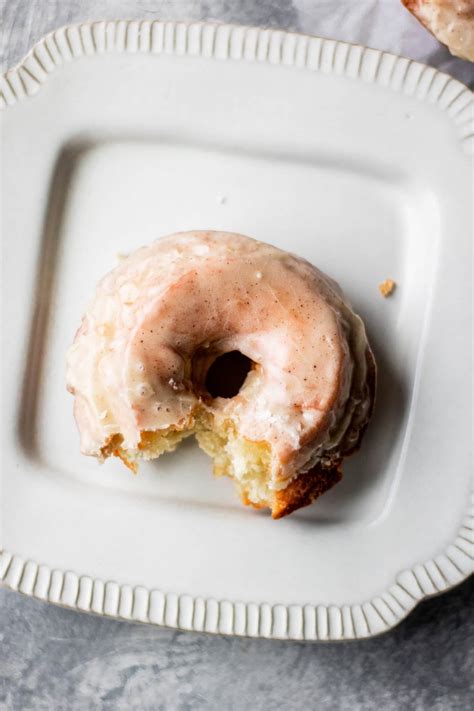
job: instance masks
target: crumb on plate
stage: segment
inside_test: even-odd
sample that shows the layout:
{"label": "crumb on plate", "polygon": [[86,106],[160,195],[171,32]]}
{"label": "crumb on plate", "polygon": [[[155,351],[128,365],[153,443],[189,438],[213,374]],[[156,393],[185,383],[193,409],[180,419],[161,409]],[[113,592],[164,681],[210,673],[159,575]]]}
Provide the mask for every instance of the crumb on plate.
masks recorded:
{"label": "crumb on plate", "polygon": [[394,280],[390,279],[386,279],[380,284],[379,285],[379,290],[382,296],[385,298],[391,295],[394,290],[396,286],[396,284]]}

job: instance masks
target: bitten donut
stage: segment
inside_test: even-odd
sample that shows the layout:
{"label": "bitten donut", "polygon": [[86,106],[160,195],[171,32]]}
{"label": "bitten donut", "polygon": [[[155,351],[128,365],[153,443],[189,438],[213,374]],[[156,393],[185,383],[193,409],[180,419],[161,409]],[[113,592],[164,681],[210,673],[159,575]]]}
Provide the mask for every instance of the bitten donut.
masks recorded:
{"label": "bitten donut", "polygon": [[140,459],[152,459],[174,449],[182,439],[194,433],[200,446],[213,458],[215,474],[232,476],[245,504],[269,508],[276,519],[312,502],[341,478],[341,460],[357,449],[372,411],[375,385],[375,363],[361,319],[354,313],[337,284],[305,260],[269,245],[238,234],[218,232],[190,232],[171,235],[133,253],[101,280],[67,356],[67,386],[75,398],[74,411],[81,438],[82,453],[103,459],[115,454],[135,471]]}

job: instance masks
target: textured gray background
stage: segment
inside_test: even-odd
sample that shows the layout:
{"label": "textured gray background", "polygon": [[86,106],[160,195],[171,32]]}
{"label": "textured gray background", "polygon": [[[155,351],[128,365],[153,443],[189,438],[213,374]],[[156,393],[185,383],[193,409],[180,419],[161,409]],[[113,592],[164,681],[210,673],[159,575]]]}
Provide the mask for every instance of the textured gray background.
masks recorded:
{"label": "textured gray background", "polygon": [[[6,590],[0,590],[0,709],[11,710],[153,709],[174,710],[306,709],[331,710],[466,710],[473,705],[474,620],[474,586],[471,580],[449,593],[421,604],[407,620],[389,634],[368,641],[319,645],[224,638],[171,631],[94,617],[51,606]],[[172,19],[208,19],[273,26],[339,38],[397,52],[431,64],[472,85],[472,65],[454,59],[401,8],[397,0],[204,0],[4,0],[1,5],[3,14],[2,59],[6,67],[15,64],[41,35],[63,24],[85,20],[124,17]]]}

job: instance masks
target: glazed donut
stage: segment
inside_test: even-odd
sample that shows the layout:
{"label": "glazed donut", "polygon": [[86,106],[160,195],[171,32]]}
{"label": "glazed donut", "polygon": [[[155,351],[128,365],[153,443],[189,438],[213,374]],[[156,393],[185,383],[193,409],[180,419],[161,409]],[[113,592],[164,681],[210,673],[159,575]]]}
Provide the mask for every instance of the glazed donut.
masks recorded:
{"label": "glazed donut", "polygon": [[453,55],[469,60],[474,62],[474,0],[401,0],[405,6],[439,41],[447,46]]}
{"label": "glazed donut", "polygon": [[362,321],[353,312],[337,284],[305,260],[264,243],[236,234],[217,232],[187,232],[161,239],[127,257],[100,282],[67,356],[67,386],[75,398],[75,416],[80,433],[82,452],[103,459],[114,454],[135,470],[140,459],[151,459],[174,449],[183,438],[194,433],[200,446],[213,458],[215,474],[233,477],[244,502],[258,508],[269,507],[275,519],[311,502],[341,478],[341,461],[358,447],[372,410],[375,384],[375,364]]}

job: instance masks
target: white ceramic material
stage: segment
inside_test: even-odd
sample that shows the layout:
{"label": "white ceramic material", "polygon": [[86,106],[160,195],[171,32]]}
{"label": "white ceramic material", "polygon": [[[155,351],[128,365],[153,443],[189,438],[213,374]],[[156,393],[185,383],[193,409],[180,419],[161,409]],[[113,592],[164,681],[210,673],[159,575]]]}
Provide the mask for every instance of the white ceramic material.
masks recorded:
{"label": "white ceramic material", "polygon": [[[227,26],[122,21],[81,25],[58,30],[39,43],[21,64],[2,79],[3,123],[3,410],[2,481],[3,505],[0,576],[10,588],[77,609],[186,629],[266,637],[318,640],[371,636],[392,627],[423,597],[446,589],[464,579],[472,569],[472,520],[468,514],[470,483],[471,213],[472,95],[462,84],[424,65],[358,46],[276,31]],[[229,480],[212,478],[209,459],[189,442],[179,452],[143,466],[136,478],[115,459],[102,466],[80,455],[72,405],[64,385],[65,353],[98,278],[115,264],[118,256],[169,232],[204,228],[239,231],[299,253],[339,280],[366,322],[379,365],[378,405],[361,452],[347,464],[343,482],[309,508],[280,521],[241,506]],[[399,284],[392,298],[383,300],[376,286],[389,276]]]}

